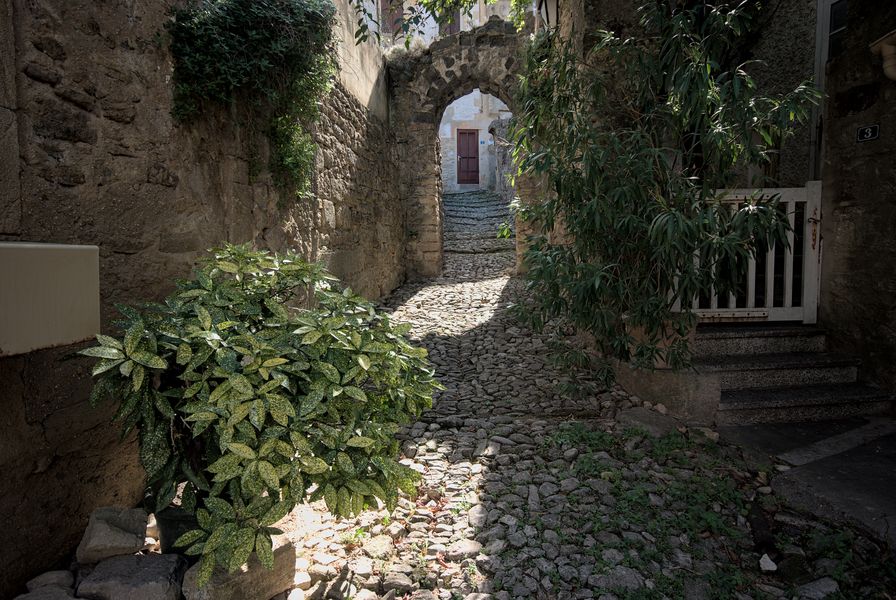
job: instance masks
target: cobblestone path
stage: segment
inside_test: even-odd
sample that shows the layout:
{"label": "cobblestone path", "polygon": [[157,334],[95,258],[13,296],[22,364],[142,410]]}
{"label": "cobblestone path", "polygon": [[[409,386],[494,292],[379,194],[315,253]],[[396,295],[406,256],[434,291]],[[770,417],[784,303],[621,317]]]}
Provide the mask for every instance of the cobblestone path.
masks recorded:
{"label": "cobblestone path", "polygon": [[510,314],[509,307],[523,290],[520,280],[510,277],[514,262],[513,241],[496,239],[497,226],[508,217],[493,195],[473,193],[445,196],[446,265],[443,277],[403,287],[385,303],[396,319],[413,323],[416,340],[427,347],[445,389],[433,408],[402,434],[403,462],[423,474],[419,497],[414,500],[404,498],[395,513],[369,512],[351,521],[333,522],[327,514],[312,507],[300,508],[306,554],[292,599],[311,598],[484,600],[594,598],[746,599],[775,598],[886,598],[886,586],[894,581],[878,561],[883,554],[878,545],[850,531],[837,531],[779,507],[768,486],[768,471],[746,468],[738,450],[717,444],[713,431],[684,429],[662,415],[616,389],[595,395],[565,395],[557,392],[564,377],[547,362],[548,338],[525,329]]}

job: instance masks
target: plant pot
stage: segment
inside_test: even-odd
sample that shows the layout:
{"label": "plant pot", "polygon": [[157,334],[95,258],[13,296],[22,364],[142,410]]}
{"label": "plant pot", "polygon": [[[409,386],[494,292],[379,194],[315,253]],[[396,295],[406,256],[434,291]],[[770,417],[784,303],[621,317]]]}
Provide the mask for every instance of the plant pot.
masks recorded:
{"label": "plant pot", "polygon": [[154,514],[157,524],[159,532],[159,542],[162,554],[173,553],[183,553],[184,548],[175,548],[174,544],[180,536],[189,531],[199,528],[198,522],[194,514],[175,506],[170,506]]}

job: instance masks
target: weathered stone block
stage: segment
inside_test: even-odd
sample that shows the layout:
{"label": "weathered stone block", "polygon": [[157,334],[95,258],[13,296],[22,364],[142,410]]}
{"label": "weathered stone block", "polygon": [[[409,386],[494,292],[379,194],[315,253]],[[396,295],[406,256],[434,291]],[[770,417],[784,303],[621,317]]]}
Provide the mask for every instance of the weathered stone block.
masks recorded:
{"label": "weathered stone block", "polygon": [[16,56],[15,49],[15,40],[13,27],[12,0],[0,0],[0,108],[14,109],[17,105],[15,77],[16,70],[15,61]]}
{"label": "weathered stone block", "polygon": [[74,596],[71,590],[53,586],[36,589],[35,591],[15,597],[14,600],[68,600],[75,597]]}
{"label": "weathered stone block", "polygon": [[29,63],[24,69],[25,75],[34,80],[51,85],[55,85],[59,83],[62,77],[61,73],[52,67],[47,66],[39,63]]}
{"label": "weathered stone block", "polygon": [[62,44],[56,39],[50,36],[42,36],[32,40],[32,44],[36,49],[54,60],[63,61],[66,59],[66,52]]}
{"label": "weathered stone block", "polygon": [[129,556],[117,556],[100,562],[96,567],[80,584],[77,591],[78,597],[93,600],[180,600],[181,584],[187,562],[179,555],[140,554]]}
{"label": "weathered stone block", "polygon": [[193,252],[201,250],[206,242],[199,231],[161,231],[159,241],[159,251],[166,253],[176,253]]}
{"label": "weathered stone block", "polygon": [[34,578],[27,582],[26,587],[27,591],[34,591],[40,588],[52,586],[60,588],[72,588],[74,584],[74,577],[71,571],[65,570],[57,570],[44,573]]}
{"label": "weathered stone block", "polygon": [[643,407],[635,407],[617,413],[616,418],[618,423],[631,427],[642,429],[655,438],[674,432],[681,423],[673,418]]}
{"label": "weathered stone block", "polygon": [[372,558],[377,559],[386,559],[395,553],[394,544],[392,538],[387,535],[378,535],[371,538],[364,543],[362,548],[365,553]]}
{"label": "weathered stone block", "polygon": [[92,513],[86,530],[76,552],[76,557],[79,563],[86,564],[95,563],[110,557],[135,553],[143,548],[146,533],[147,513],[142,509],[127,509],[111,507],[98,508]]}
{"label": "weathered stone block", "polygon": [[39,103],[33,122],[34,133],[39,136],[73,142],[81,142],[93,145],[97,142],[97,131],[91,121],[90,116],[82,111],[78,111],[57,101],[45,102]]}
{"label": "weathered stone block", "polygon": [[835,580],[829,577],[827,577],[808,583],[800,587],[796,590],[799,597],[808,600],[821,600],[837,594],[840,592],[839,586]]}
{"label": "weathered stone block", "polygon": [[96,102],[95,98],[80,88],[72,85],[62,85],[54,89],[54,93],[59,97],[84,110],[89,112],[93,111]]}
{"label": "weathered stone block", "polygon": [[188,570],[183,581],[183,594],[187,600],[267,600],[293,587],[297,552],[295,546],[284,536],[274,537],[274,567],[270,571],[260,564],[254,552],[250,557],[248,563],[231,574],[218,568],[207,584],[200,589],[197,584],[198,574],[198,563]]}
{"label": "weathered stone block", "polygon": [[18,131],[16,116],[11,110],[0,108],[0,139],[4,140],[0,146],[0,203],[0,234],[19,234],[21,227],[21,200]]}
{"label": "weathered stone block", "polygon": [[714,422],[721,392],[718,375],[685,371],[676,372],[669,369],[656,369],[652,371],[641,369],[636,369],[624,364],[617,364],[615,369],[617,380],[622,388],[628,392],[655,403],[661,403],[667,407],[669,414],[689,423],[711,424]]}

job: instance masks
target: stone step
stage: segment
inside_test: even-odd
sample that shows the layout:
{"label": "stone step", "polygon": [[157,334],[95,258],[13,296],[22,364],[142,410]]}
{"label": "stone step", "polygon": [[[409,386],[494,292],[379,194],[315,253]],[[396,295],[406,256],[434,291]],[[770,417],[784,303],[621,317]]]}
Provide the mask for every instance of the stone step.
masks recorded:
{"label": "stone step", "polygon": [[454,254],[462,254],[466,255],[477,254],[488,254],[509,253],[515,251],[512,249],[497,247],[477,247],[473,248],[457,247],[451,247],[447,246],[443,249],[445,253]]}
{"label": "stone step", "polygon": [[459,239],[484,238],[497,239],[498,229],[497,224],[490,227],[452,227],[446,223],[444,231],[446,239]]}
{"label": "stone step", "polygon": [[444,202],[442,205],[444,209],[475,210],[483,209],[500,208],[504,210],[509,210],[509,205],[496,199],[484,199],[480,201]]}
{"label": "stone step", "polygon": [[486,230],[460,231],[454,230],[445,232],[444,240],[448,241],[457,240],[455,241],[476,240],[495,240],[501,238],[498,238],[496,229],[488,229]]}
{"label": "stone step", "polygon": [[446,211],[445,216],[446,220],[453,221],[482,221],[487,220],[496,221],[509,220],[510,214],[503,211],[468,213],[457,213],[449,211]]}
{"label": "stone step", "polygon": [[714,357],[805,352],[818,353],[827,350],[825,330],[813,326],[771,325],[757,325],[726,326],[710,325],[698,327],[693,349],[695,357],[710,359]]}
{"label": "stone step", "polygon": [[706,358],[695,361],[694,366],[698,372],[718,374],[722,391],[820,384],[849,383],[856,381],[858,363],[856,359],[831,353],[782,353],[780,354],[761,354],[726,356]]}
{"label": "stone step", "polygon": [[500,219],[476,218],[462,219],[451,217],[446,217],[445,222],[447,226],[462,227],[469,226],[473,227],[478,226],[490,226],[495,227],[503,221]]}
{"label": "stone step", "polygon": [[837,384],[821,384],[773,388],[723,391],[716,418],[717,425],[745,425],[757,423],[827,420],[854,416],[882,414],[890,410],[892,402],[891,395],[876,388],[861,383],[841,383]]}
{"label": "stone step", "polygon": [[468,209],[464,210],[448,207],[443,210],[447,219],[481,219],[485,218],[498,219],[510,219],[511,213],[505,209],[501,208],[484,208],[477,210]]}

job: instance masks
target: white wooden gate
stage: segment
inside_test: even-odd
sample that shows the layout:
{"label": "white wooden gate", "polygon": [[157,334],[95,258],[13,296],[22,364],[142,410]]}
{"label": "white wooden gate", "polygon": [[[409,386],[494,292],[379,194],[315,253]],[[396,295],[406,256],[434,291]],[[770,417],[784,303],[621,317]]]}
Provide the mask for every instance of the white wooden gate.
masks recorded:
{"label": "white wooden gate", "polygon": [[[808,324],[816,323],[819,284],[820,238],[820,211],[821,181],[811,181],[803,188],[774,188],[761,190],[762,196],[777,196],[789,220],[788,247],[773,247],[750,259],[744,285],[739,293],[720,297],[715,291],[707,297],[695,298],[693,308],[701,321],[796,321]],[[739,204],[752,197],[756,190],[733,190],[726,195],[724,202]]]}

